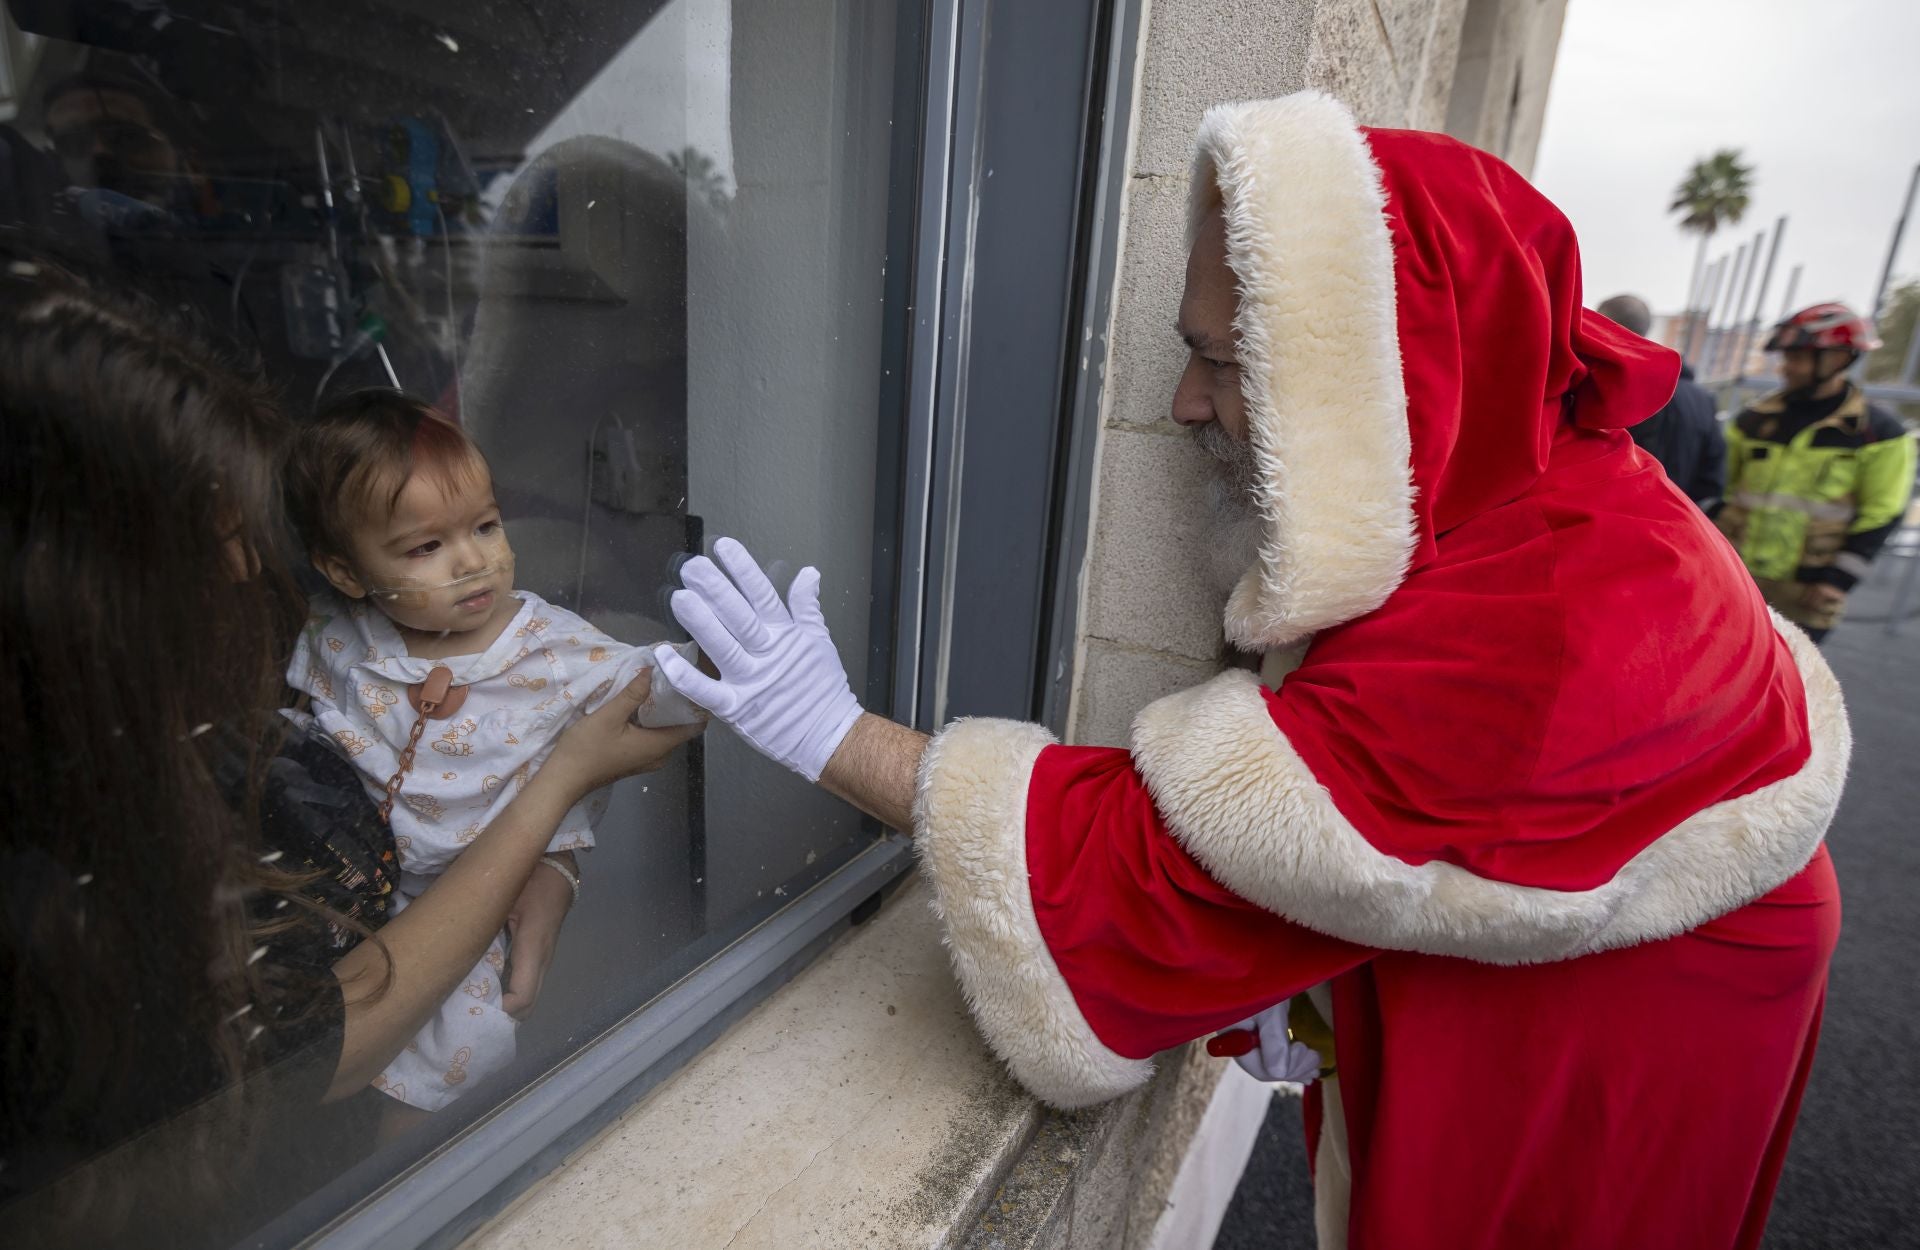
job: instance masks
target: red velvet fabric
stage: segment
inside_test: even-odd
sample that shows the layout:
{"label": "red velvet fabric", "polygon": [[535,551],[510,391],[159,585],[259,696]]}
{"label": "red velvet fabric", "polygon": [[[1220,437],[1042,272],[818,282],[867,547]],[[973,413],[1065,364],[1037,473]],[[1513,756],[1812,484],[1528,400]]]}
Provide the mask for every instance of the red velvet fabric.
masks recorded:
{"label": "red velvet fabric", "polygon": [[1691,813],[1797,772],[1810,753],[1799,677],[1748,575],[1699,509],[1673,489],[1623,431],[1659,408],[1673,392],[1679,358],[1582,307],[1578,243],[1561,212],[1502,162],[1440,135],[1372,130],[1368,139],[1383,176],[1395,257],[1395,295],[1412,446],[1420,542],[1407,580],[1379,611],[1321,635],[1271,704],[1275,720],[1351,823],[1378,849],[1416,864],[1439,858],[1502,881],[1564,889],[1590,889]]}
{"label": "red velvet fabric", "polygon": [[1354,1176],[1349,1232],[1351,1249],[1616,1250],[1711,1250],[1758,1247],[1815,1050],[1829,964],[1840,926],[1837,884],[1824,846],[1799,876],[1748,907],[1673,939],[1556,964],[1506,968],[1390,951],[1333,982],[1339,1080]]}
{"label": "red velvet fabric", "polygon": [[1797,773],[1810,755],[1804,696],[1797,670],[1750,579],[1710,523],[1625,436],[1561,427],[1550,446],[1549,464],[1523,497],[1457,525],[1381,610],[1317,637],[1303,662],[1267,700],[1275,722],[1351,824],[1378,850],[1415,865],[1439,859],[1504,882],[1566,890],[1589,890],[1613,878],[1631,857],[1701,809]]}
{"label": "red velvet fabric", "polygon": [[[1757,1248],[1814,1053],[1829,961],[1841,925],[1837,884],[1824,846],[1803,872],[1759,901],[1674,939],[1564,962],[1513,968],[1403,952],[1378,952],[1323,936],[1238,898],[1211,880],[1166,829],[1127,754],[1119,749],[1054,747],[1042,752],[1029,786],[1027,851],[1035,913],[1055,964],[1091,1029],[1114,1051],[1135,1059],[1235,1024],[1270,1004],[1332,979],[1338,1068],[1353,1170],[1351,1250],[1589,1250]],[[1309,1137],[1320,1128],[1320,1095],[1310,1089]]]}
{"label": "red velvet fabric", "polygon": [[[1379,851],[1415,864],[1441,859],[1499,881],[1568,890],[1592,888],[1693,813],[1797,772],[1811,750],[1801,681],[1752,584],[1723,540],[1620,430],[1656,410],[1672,392],[1677,359],[1582,310],[1577,245],[1560,213],[1498,161],[1437,136],[1375,130],[1368,137],[1387,186],[1420,538],[1408,578],[1380,610],[1316,637],[1301,666],[1267,697],[1274,721],[1355,828]],[[1035,914],[1054,960],[1092,1030],[1115,1052],[1134,1058],[1210,1033],[1330,977],[1355,1178],[1352,1247],[1712,1247],[1756,1245],[1813,1049],[1840,904],[1826,852],[1770,896],[1677,938],[1564,963],[1512,968],[1350,945],[1261,910],[1214,883],[1170,834],[1126,753],[1058,747],[1042,753],[1028,787],[1027,856]]]}
{"label": "red velvet fabric", "polygon": [[1033,905],[1050,952],[1090,1026],[1108,1047],[1130,1058],[1143,1058],[1244,1020],[1278,1000],[1363,963],[1373,952],[1302,927],[1242,900],[1212,879],[1167,831],[1127,753],[1118,749],[1054,747],[1042,752],[1028,787],[1027,854]]}

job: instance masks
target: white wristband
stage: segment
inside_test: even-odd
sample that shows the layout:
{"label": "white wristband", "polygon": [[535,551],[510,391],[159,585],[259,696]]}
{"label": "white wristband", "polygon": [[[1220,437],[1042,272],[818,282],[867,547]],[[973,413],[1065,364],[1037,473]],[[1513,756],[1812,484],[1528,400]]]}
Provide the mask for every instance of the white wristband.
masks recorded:
{"label": "white wristband", "polygon": [[545,855],[540,861],[560,874],[570,887],[572,892],[572,902],[577,903],[580,891],[580,879],[577,873],[556,855]]}

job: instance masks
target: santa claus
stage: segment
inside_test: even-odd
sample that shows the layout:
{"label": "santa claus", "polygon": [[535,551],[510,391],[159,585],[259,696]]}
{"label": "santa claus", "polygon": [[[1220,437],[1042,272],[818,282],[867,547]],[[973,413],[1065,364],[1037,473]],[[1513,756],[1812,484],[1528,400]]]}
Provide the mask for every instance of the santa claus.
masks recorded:
{"label": "santa claus", "polygon": [[804,570],[784,603],[738,543],[687,565],[674,611],[719,666],[713,681],[662,650],[668,676],[764,752],[915,837],[978,1028],[1025,1085],[1065,1108],[1116,1097],[1146,1081],[1156,1052],[1250,1021],[1269,1065],[1288,1066],[1282,1004],[1310,990],[1333,1027],[1332,1075],[1310,1091],[1320,1242],[1358,1247],[1701,1248],[1757,1245],[1814,1049],[1840,901],[1822,838],[1839,801],[1851,740],[1837,682],[1803,634],[1771,617],[1732,549],[1623,431],[1662,406],[1677,378],[1676,357],[1583,309],[1576,239],[1564,216],[1500,161],[1439,135],[1360,128],[1337,101],[1306,94],[1211,110],[1197,137],[1181,330],[1191,350],[1172,413],[1218,454],[1255,534],[1225,613],[1225,636],[1264,660],[1142,708],[1128,750],[1061,746],[1039,726],[976,718],[927,737],[860,710],[818,611],[819,574]]}

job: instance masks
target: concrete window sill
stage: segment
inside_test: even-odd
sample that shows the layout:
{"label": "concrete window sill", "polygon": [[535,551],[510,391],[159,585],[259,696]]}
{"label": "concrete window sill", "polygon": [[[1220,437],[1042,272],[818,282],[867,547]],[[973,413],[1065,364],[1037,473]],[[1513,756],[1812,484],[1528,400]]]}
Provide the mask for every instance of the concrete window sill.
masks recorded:
{"label": "concrete window sill", "polygon": [[1034,1133],[1043,1111],[986,1051],[958,993],[923,886],[914,882],[868,924],[855,930],[466,1242],[477,1250],[585,1247],[758,1248],[814,1246],[948,1247],[961,1245],[974,1218]]}
{"label": "concrete window sill", "polygon": [[872,922],[851,933],[467,1241],[470,1250],[660,1247],[676,1250],[884,1247],[894,1250],[1183,1250],[1210,1243],[1250,1152],[1271,1091],[1195,1046],[1165,1053],[1152,1082],[1133,1094],[1079,1113],[1050,1112],[1020,1088],[984,1046],[958,993],[923,884],[903,888]]}

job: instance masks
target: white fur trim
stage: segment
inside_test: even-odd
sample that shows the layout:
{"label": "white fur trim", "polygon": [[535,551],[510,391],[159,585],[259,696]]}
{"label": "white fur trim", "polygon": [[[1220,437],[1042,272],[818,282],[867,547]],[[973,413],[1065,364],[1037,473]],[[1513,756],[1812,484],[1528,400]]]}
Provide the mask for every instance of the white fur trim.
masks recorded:
{"label": "white fur trim", "polygon": [[956,721],[931,742],[921,765],[914,820],[921,865],[932,885],[957,977],[977,1023],[990,1046],[1028,1090],[1055,1106],[1072,1109],[1111,1099],[1143,1085],[1152,1074],[1151,1061],[1125,1058],[1105,1047],[1085,1021],[1040,932],[1032,904],[1026,858],[1025,815],[1030,778],[1037,756],[1055,740],[1041,727],[1009,721],[972,719]]}
{"label": "white fur trim", "polygon": [[1227,638],[1251,650],[1281,646],[1378,608],[1403,580],[1415,543],[1410,439],[1397,333],[1392,247],[1379,171],[1347,107],[1319,92],[1305,92],[1275,100],[1216,106],[1199,126],[1189,209],[1189,235],[1217,204],[1225,208],[1229,258],[1240,288],[1238,356],[1266,532],[1261,558],[1236,586],[1225,611]]}
{"label": "white fur trim", "polygon": [[1510,964],[1551,961],[1678,935],[1755,900],[1797,874],[1815,852],[1837,809],[1851,752],[1850,730],[1838,683],[1812,643],[1795,627],[1775,617],[1803,676],[1812,752],[1799,772],[1754,792],[1704,809],[1649,845],[1605,884],[1582,892],[1504,884],[1439,861],[1416,866],[1375,849],[1349,824],[1274,723],[1253,675],[1237,670],[1148,706],[1134,721],[1133,756],[1171,830],[1217,881],[1250,901],[1323,933],[1370,946]]}

